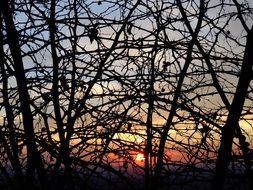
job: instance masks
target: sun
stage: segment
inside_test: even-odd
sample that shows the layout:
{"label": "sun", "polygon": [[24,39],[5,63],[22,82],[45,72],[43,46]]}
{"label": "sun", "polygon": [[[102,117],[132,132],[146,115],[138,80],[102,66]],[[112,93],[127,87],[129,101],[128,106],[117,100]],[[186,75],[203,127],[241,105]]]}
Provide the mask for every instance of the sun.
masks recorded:
{"label": "sun", "polygon": [[135,160],[138,161],[139,161],[143,162],[145,159],[144,154],[142,153],[138,153],[136,156]]}

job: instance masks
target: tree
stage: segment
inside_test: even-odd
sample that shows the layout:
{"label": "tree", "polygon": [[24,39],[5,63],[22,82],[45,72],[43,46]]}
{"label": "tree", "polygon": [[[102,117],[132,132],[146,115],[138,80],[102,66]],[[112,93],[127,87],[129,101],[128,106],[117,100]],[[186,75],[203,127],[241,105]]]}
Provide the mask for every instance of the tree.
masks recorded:
{"label": "tree", "polygon": [[[243,176],[246,171],[249,180],[241,183],[243,188],[250,187],[252,157],[250,141],[252,126],[250,117],[252,113],[251,82],[250,76],[252,68],[249,50],[251,45],[252,5],[245,1],[170,1],[143,0],[131,1],[120,0],[110,1],[67,0],[35,1],[18,0],[0,2],[1,23],[0,44],[1,73],[0,78],[2,99],[1,100],[0,146],[1,154],[0,170],[3,175],[3,187],[7,187],[13,181],[18,180],[18,186],[27,187],[32,181],[34,187],[55,189],[59,188],[70,189],[76,188],[99,189],[113,188],[122,189],[175,189],[179,188],[202,189],[212,184],[214,188],[221,189],[232,184],[229,180],[236,176]],[[12,178],[13,171],[16,178]],[[138,160],[138,155],[143,158]]]}
{"label": "tree", "polygon": [[12,13],[9,5],[7,1],[1,2],[1,12],[3,19],[5,23],[7,36],[7,42],[9,46],[13,61],[14,73],[17,83],[17,89],[19,93],[20,105],[20,109],[22,114],[25,137],[24,141],[26,145],[27,151],[27,175],[26,180],[28,185],[33,183],[35,169],[37,169],[38,174],[42,185],[46,184],[45,180],[45,176],[44,167],[35,143],[35,138],[33,126],[33,118],[31,110],[29,104],[30,97],[28,91],[27,84],[27,80],[25,74],[23,63],[21,55],[21,50],[19,46],[18,34],[15,27],[12,17]]}

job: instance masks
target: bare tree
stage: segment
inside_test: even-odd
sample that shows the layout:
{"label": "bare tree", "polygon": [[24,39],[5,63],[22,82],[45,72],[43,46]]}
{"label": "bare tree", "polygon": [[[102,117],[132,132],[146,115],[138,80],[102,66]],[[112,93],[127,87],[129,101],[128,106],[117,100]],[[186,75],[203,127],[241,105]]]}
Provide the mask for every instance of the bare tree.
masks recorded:
{"label": "bare tree", "polygon": [[233,184],[232,178],[247,173],[249,180],[242,180],[245,188],[250,186],[252,158],[251,141],[252,122],[250,118],[252,105],[252,87],[250,75],[252,70],[250,55],[252,14],[252,6],[245,1],[170,1],[144,0],[130,1],[120,0],[110,1],[56,0],[46,1],[19,0],[0,2],[1,23],[0,27],[1,93],[0,147],[1,151],[0,170],[7,182],[2,184],[8,185],[14,180],[18,181],[17,186],[25,186],[32,182],[34,186],[54,189],[59,188],[70,189],[74,188],[105,189],[110,187],[120,189],[150,189],[205,188],[213,182],[213,188],[220,189]]}
{"label": "bare tree", "polygon": [[10,50],[12,57],[14,70],[14,74],[17,82],[17,86],[19,94],[20,104],[23,121],[24,130],[25,134],[25,142],[27,150],[27,174],[26,178],[27,184],[32,184],[33,182],[35,169],[37,169],[41,182],[44,186],[46,178],[43,164],[36,146],[33,125],[33,118],[31,110],[29,105],[30,97],[28,91],[27,84],[27,80],[25,74],[21,53],[21,50],[19,46],[19,42],[17,30],[15,29],[15,25],[13,21],[12,14],[10,6],[6,0],[1,3],[1,14],[3,15],[3,19],[5,23],[7,36],[7,40]]}

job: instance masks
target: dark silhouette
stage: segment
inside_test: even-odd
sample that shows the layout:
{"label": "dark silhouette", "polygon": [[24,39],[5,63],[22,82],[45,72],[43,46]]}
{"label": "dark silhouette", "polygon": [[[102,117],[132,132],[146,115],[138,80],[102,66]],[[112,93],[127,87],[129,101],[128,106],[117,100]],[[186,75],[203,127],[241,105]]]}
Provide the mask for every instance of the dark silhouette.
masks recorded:
{"label": "dark silhouette", "polygon": [[245,1],[230,0],[204,1],[161,1],[143,0],[129,1],[121,0],[109,1],[51,0],[25,1],[6,0],[0,2],[0,189],[87,189],[91,190],[116,189],[145,189],[149,190],[206,189],[218,190],[227,189],[253,189],[252,158],[252,67],[252,3]]}

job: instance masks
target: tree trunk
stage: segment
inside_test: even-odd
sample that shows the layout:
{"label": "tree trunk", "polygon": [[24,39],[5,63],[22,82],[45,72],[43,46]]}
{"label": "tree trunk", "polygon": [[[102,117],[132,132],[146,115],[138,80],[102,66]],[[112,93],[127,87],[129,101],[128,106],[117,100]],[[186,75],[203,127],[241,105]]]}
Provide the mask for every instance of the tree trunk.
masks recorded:
{"label": "tree trunk", "polygon": [[16,78],[19,95],[20,103],[20,109],[22,114],[24,130],[25,134],[25,138],[24,140],[26,145],[27,151],[27,173],[26,182],[31,186],[34,182],[35,169],[37,169],[38,174],[41,184],[42,185],[46,184],[45,181],[45,173],[43,164],[39,153],[36,146],[35,137],[33,126],[33,118],[30,106],[30,99],[27,86],[27,82],[21,54],[21,50],[19,44],[18,33],[16,30],[14,22],[13,23],[12,13],[8,3],[8,1],[0,1],[0,10],[4,20],[6,27],[7,39],[12,57],[14,66],[14,74]]}
{"label": "tree trunk", "polygon": [[252,77],[253,56],[251,52],[253,48],[253,27],[248,34],[245,52],[240,76],[234,97],[234,98],[229,110],[229,114],[226,123],[222,132],[221,142],[218,154],[216,165],[216,169],[212,186],[212,190],[222,190],[223,188],[227,170],[230,163],[231,159],[232,144],[237,125],[238,125],[241,114],[246,96],[248,87]]}
{"label": "tree trunk", "polygon": [[177,0],[177,4],[179,8],[181,15],[182,13],[183,20],[185,23],[192,36],[192,38],[190,42],[189,41],[187,56],[182,70],[179,77],[176,89],[175,89],[173,101],[172,103],[170,112],[167,120],[162,133],[158,151],[156,168],[154,178],[153,188],[157,188],[159,183],[159,180],[161,176],[163,165],[163,158],[165,149],[165,145],[167,140],[167,136],[170,128],[172,124],[173,118],[176,113],[176,111],[178,107],[178,100],[180,96],[181,90],[190,63],[191,65],[193,48],[197,41],[197,37],[201,27],[203,18],[204,16],[204,1],[201,1],[200,6],[199,20],[198,21],[195,30],[195,32],[192,28],[188,19],[187,18],[185,11],[182,5],[180,0]]}
{"label": "tree trunk", "polygon": [[8,144],[6,148],[11,150],[6,150],[7,154],[9,151],[9,153],[8,157],[14,170],[16,179],[18,184],[23,184],[23,176],[20,161],[19,163],[18,146],[15,136],[14,119],[13,111],[9,102],[8,91],[8,77],[5,68],[6,61],[4,55],[3,44],[2,23],[2,19],[1,17],[0,24],[0,61],[1,59],[0,67],[2,78],[2,88],[3,104],[5,109],[7,121],[7,127],[9,132],[9,136],[6,138],[9,138],[10,144],[10,148],[9,148]]}

